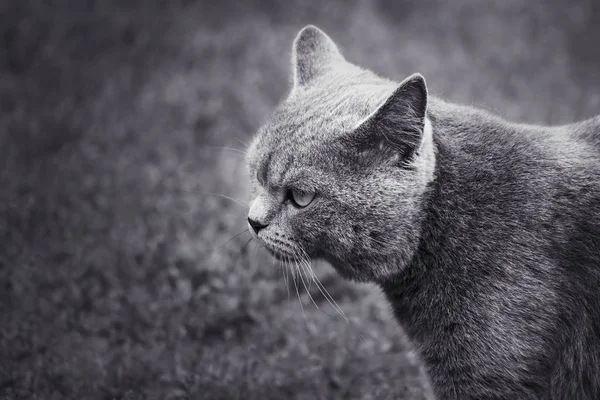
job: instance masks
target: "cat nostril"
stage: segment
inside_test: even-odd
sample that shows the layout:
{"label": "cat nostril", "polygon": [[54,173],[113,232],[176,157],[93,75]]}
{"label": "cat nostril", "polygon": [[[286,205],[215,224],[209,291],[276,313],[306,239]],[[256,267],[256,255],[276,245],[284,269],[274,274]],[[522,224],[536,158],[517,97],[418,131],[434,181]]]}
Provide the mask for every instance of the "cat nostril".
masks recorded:
{"label": "cat nostril", "polygon": [[263,224],[250,218],[248,218],[248,222],[254,231],[256,233],[257,233],[262,229],[268,226],[267,224]]}

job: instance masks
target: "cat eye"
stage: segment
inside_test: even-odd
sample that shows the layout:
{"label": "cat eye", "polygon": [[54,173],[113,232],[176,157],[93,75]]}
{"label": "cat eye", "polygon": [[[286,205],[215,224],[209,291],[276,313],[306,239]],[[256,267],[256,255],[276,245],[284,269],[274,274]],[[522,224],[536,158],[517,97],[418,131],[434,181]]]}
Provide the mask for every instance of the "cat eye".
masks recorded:
{"label": "cat eye", "polygon": [[290,197],[295,204],[299,207],[305,207],[309,205],[313,200],[315,196],[315,193],[310,192],[306,192],[298,190],[293,189],[291,190],[290,191]]}

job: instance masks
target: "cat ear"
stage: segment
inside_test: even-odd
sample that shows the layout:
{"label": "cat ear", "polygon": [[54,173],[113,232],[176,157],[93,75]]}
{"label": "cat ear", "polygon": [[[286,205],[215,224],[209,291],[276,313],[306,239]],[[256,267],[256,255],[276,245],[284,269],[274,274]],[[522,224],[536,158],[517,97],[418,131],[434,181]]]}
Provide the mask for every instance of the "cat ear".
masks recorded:
{"label": "cat ear", "polygon": [[427,106],[427,92],[425,78],[419,73],[407,77],[392,94],[374,112],[361,122],[355,132],[354,141],[358,140],[359,146],[364,149],[375,146],[390,146],[401,153],[403,159],[411,158],[419,148],[423,138]]}
{"label": "cat ear", "polygon": [[314,78],[320,76],[332,68],[335,62],[345,61],[338,48],[331,38],[317,27],[312,25],[308,25],[299,32],[294,40],[292,54],[292,59],[294,79],[294,87],[299,87],[307,85]]}

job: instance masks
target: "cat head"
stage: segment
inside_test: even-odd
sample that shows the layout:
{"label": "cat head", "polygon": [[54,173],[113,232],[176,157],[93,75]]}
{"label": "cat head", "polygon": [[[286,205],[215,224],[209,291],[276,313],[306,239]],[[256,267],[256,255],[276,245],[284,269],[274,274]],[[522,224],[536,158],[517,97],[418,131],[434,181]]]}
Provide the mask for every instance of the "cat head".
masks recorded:
{"label": "cat head", "polygon": [[428,182],[432,179],[434,160],[430,126],[427,116],[427,91],[424,78],[417,73],[398,83],[380,77],[345,60],[335,43],[325,33],[313,26],[307,26],[299,32],[294,42],[292,53],[293,87],[289,95],[261,127],[249,147],[247,161],[253,190],[248,219],[251,231],[275,257],[294,260],[300,258],[323,259],[331,263],[343,276],[360,281],[381,281],[406,265],[418,244],[421,220],[422,198]]}

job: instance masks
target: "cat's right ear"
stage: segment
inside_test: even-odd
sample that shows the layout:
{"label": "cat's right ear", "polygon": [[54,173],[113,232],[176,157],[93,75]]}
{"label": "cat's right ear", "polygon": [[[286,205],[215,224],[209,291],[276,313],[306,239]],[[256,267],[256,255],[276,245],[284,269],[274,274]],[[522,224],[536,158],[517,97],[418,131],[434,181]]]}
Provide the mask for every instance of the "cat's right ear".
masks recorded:
{"label": "cat's right ear", "polygon": [[350,138],[354,146],[362,150],[388,148],[401,156],[403,160],[408,160],[418,151],[423,140],[426,118],[428,95],[425,80],[421,74],[416,73],[404,80],[396,89],[375,111],[359,124]]}
{"label": "cat's right ear", "polygon": [[299,32],[294,40],[292,52],[293,83],[294,88],[306,86],[314,79],[324,74],[333,68],[334,64],[338,62],[344,62],[345,60],[338,48],[331,38],[316,26],[308,25]]}

